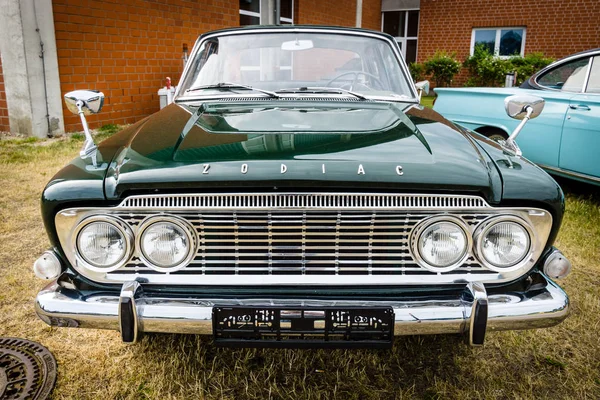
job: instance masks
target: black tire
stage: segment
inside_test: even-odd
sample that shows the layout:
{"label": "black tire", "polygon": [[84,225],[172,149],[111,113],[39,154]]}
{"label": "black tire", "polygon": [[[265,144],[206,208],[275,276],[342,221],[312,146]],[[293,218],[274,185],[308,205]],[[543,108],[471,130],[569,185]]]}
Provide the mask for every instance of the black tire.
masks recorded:
{"label": "black tire", "polygon": [[499,128],[491,127],[482,127],[475,130],[479,133],[480,133],[490,139],[497,142],[507,140],[508,136],[505,131]]}

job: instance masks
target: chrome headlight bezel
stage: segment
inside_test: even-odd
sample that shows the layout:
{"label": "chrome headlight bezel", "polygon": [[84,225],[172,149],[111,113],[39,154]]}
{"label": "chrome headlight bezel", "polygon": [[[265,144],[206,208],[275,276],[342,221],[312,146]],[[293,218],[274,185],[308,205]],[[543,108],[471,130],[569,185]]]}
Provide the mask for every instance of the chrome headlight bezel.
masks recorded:
{"label": "chrome headlight bezel", "polygon": [[[135,239],[136,249],[136,254],[145,265],[158,272],[165,273],[174,272],[183,268],[191,262],[195,256],[197,251],[197,235],[193,226],[186,220],[177,216],[166,214],[151,216],[143,220],[138,227]],[[167,222],[177,226],[186,234],[189,245],[187,253],[183,260],[177,264],[169,267],[164,267],[156,264],[151,261],[144,252],[142,244],[142,240],[147,229],[153,225],[162,222]]]}
{"label": "chrome headlight bezel", "polygon": [[[521,269],[526,264],[529,262],[533,254],[536,250],[535,246],[534,233],[533,229],[524,219],[511,215],[499,215],[488,218],[480,223],[474,233],[475,246],[474,249],[476,257],[482,265],[492,271],[501,273],[510,272]],[[516,224],[524,229],[528,236],[529,248],[518,262],[511,266],[505,267],[495,265],[489,262],[485,257],[482,250],[483,240],[489,231],[496,225],[503,222],[511,222]]]}
{"label": "chrome headlight bezel", "polygon": [[[72,237],[72,245],[75,252],[76,262],[80,265],[87,269],[95,272],[106,273],[115,271],[127,263],[133,255],[134,247],[134,237],[133,232],[129,225],[124,221],[117,217],[101,214],[88,217],[80,221],[75,228]],[[91,224],[97,222],[101,222],[111,224],[120,232],[124,239],[125,243],[125,251],[123,257],[119,261],[108,267],[102,267],[89,262],[81,252],[79,246],[79,235],[82,230]]]}
{"label": "chrome headlight bezel", "polygon": [[[473,244],[472,233],[467,224],[461,218],[449,215],[443,215],[426,218],[414,227],[410,235],[410,252],[416,262],[422,267],[432,272],[440,273],[449,272],[463,265],[465,261],[470,257]],[[426,229],[435,224],[441,222],[451,223],[458,226],[462,231],[465,237],[466,245],[464,252],[458,260],[449,266],[441,267],[430,264],[421,255],[420,240],[422,235]]]}

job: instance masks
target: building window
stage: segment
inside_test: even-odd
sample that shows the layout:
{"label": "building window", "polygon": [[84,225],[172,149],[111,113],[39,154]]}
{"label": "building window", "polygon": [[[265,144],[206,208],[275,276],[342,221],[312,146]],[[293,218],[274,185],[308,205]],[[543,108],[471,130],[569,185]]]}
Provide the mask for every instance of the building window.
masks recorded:
{"label": "building window", "polygon": [[[267,4],[262,4],[267,0],[240,0],[239,12],[240,16],[240,26],[266,24],[269,22],[262,21],[261,14],[261,7],[267,7]],[[294,0],[280,0],[280,24],[293,24],[293,20]]]}
{"label": "building window", "polygon": [[240,0],[240,7],[239,11],[240,17],[240,26],[251,25],[260,25],[260,0]]}
{"label": "building window", "polygon": [[294,1],[292,0],[280,0],[280,24],[284,25],[287,24],[292,24],[293,26],[293,19]]}
{"label": "building window", "polygon": [[516,28],[475,28],[472,32],[470,54],[473,55],[475,46],[482,45],[486,47],[491,54],[502,57],[507,57],[517,55],[523,56],[524,54],[526,29],[522,27]]}
{"label": "building window", "polygon": [[419,28],[419,10],[402,10],[400,11],[388,11],[382,12],[382,31],[394,36],[400,47],[403,55],[407,63],[415,62],[417,57],[418,32]]}

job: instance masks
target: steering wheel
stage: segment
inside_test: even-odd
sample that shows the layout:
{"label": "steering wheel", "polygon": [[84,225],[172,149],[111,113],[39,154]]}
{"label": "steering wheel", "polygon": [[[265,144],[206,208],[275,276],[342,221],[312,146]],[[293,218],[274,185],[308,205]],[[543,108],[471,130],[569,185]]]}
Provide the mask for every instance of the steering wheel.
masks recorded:
{"label": "steering wheel", "polygon": [[[328,81],[325,85],[326,87],[330,87],[332,83],[347,75],[353,75],[352,81],[349,85],[348,90],[353,90],[354,85],[357,83],[358,77],[362,75],[366,77],[373,78],[374,82],[376,82],[378,86],[378,89],[383,89],[384,86],[381,80],[376,76],[372,74],[362,71],[347,71],[340,74]],[[345,84],[340,88],[344,88],[347,84]],[[367,85],[361,84],[364,86],[368,87]]]}

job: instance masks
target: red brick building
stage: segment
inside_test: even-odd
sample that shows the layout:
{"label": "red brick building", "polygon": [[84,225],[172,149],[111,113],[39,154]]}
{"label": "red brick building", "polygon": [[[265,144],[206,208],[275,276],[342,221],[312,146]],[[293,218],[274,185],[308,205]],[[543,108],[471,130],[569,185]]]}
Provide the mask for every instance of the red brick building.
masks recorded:
{"label": "red brick building", "polygon": [[[0,12],[0,36],[4,36],[2,30],[22,29],[23,43],[19,46],[0,38],[0,56],[5,65],[4,76],[0,72],[0,131],[10,130],[40,136],[81,129],[78,117],[69,113],[62,104],[62,94],[75,89],[87,88],[101,90],[106,96],[105,106],[101,114],[89,118],[90,125],[95,128],[108,123],[124,124],[136,121],[159,109],[158,88],[163,86],[165,77],[170,76],[176,84],[182,71],[184,48],[191,50],[198,35],[211,30],[248,24],[273,23],[265,9],[270,0],[35,0],[32,11],[28,2],[5,0],[9,3]],[[407,61],[423,61],[439,50],[455,52],[460,60],[468,56],[475,42],[484,42],[500,55],[504,52],[515,51],[522,54],[539,51],[556,58],[600,45],[600,0],[546,0],[542,2],[525,2],[513,0],[279,0],[281,23],[361,26],[368,29],[383,30],[395,36]],[[28,92],[17,95],[22,79],[28,80],[31,106],[24,111],[16,105]],[[40,42],[44,44],[44,59],[39,60]],[[39,39],[30,27],[31,23],[39,27]],[[23,121],[29,111],[33,122],[29,125]],[[26,71],[15,67],[20,61],[27,65]],[[22,24],[17,27],[14,20],[21,18]],[[47,105],[45,109],[39,105],[40,99]],[[18,84],[7,75],[17,76]]]}

